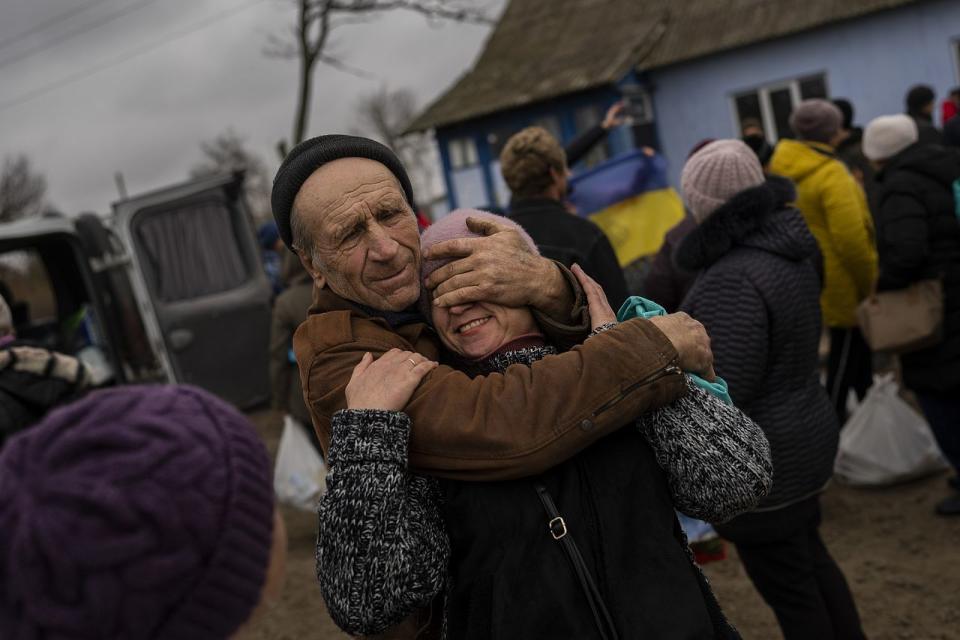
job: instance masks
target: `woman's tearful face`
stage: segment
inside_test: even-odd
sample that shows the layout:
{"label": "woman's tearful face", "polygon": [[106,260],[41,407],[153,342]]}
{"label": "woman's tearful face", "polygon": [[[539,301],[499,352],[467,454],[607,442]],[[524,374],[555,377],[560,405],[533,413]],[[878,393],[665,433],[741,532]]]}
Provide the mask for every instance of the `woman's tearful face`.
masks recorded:
{"label": "woman's tearful face", "polygon": [[504,345],[524,335],[539,333],[539,329],[530,310],[526,308],[506,307],[495,303],[479,302],[449,307],[432,307],[432,315],[433,323],[445,347],[463,357],[472,360],[480,359],[491,354]]}

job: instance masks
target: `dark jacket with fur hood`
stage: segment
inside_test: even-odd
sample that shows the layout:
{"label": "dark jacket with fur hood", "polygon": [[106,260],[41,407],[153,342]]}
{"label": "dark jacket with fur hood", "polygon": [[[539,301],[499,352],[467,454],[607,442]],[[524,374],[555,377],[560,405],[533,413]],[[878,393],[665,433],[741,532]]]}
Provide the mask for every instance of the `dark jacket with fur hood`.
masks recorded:
{"label": "dark jacket with fur hood", "polygon": [[815,240],[798,211],[787,204],[795,198],[792,182],[771,176],[766,184],[741,192],[714,212],[680,244],[674,257],[681,268],[702,271],[681,308],[704,324],[711,337],[717,374],[726,379],[733,401],[764,430],[770,443],[773,457],[773,489],[758,508],[771,509],[786,506],[820,491],[830,477],[837,448],[839,427],[818,375],[818,346],[821,330],[820,296],[821,284],[820,257]]}

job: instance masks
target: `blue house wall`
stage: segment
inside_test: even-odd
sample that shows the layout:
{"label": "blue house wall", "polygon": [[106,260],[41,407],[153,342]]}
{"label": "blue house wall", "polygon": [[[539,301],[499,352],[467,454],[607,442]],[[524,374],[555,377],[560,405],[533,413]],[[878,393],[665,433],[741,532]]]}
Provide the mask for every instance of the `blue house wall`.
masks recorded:
{"label": "blue house wall", "polygon": [[[581,108],[595,106],[600,119],[610,104],[621,98],[614,86],[579,93],[548,101],[437,129],[436,133],[450,209],[465,207],[507,207],[509,192],[500,174],[498,158],[494,156],[489,139],[490,134],[510,135],[545,118],[556,117],[562,144],[567,144],[578,135],[576,115]],[[470,138],[476,147],[478,164],[454,170],[451,160],[450,142],[461,138]],[[608,140],[612,156],[632,149],[631,136],[625,128],[611,132]],[[599,124],[599,120],[590,124]]]}
{"label": "blue house wall", "polygon": [[936,113],[939,118],[939,105],[948,90],[960,83],[956,45],[960,37],[960,0],[939,0],[884,12],[785,38],[651,71],[650,76],[661,144],[670,165],[670,181],[677,186],[684,160],[692,146],[706,138],[737,137],[739,132],[733,101],[734,94],[777,82],[825,72],[829,96],[848,98],[854,105],[856,123],[862,126],[874,117],[903,111],[904,95],[913,84],[924,83],[933,86],[938,93]]}

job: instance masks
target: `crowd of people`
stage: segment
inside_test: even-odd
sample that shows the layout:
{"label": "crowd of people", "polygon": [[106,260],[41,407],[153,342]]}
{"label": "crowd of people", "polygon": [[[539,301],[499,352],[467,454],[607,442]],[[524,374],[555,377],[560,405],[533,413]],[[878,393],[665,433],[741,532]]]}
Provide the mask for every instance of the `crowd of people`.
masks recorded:
{"label": "crowd of people", "polygon": [[[774,612],[786,639],[864,639],[855,599],[820,535],[820,497],[829,480],[851,393],[862,398],[871,383],[874,355],[859,324],[858,306],[871,297],[938,280],[944,316],[933,339],[899,355],[904,383],[916,396],[948,461],[960,468],[960,151],[948,147],[960,124],[958,91],[942,133],[932,126],[933,93],[923,86],[908,93],[907,113],[877,118],[859,131],[849,101],[804,100],[790,115],[791,138],[770,144],[760,122],[743,122],[743,139],[704,140],[687,157],[679,184],[687,215],[669,234],[642,282],[629,285],[603,232],[566,205],[570,165],[623,119],[617,104],[597,128],[565,149],[544,129],[532,127],[514,134],[501,151],[500,166],[514,197],[505,216],[474,210],[454,211],[423,230],[405,167],[391,150],[371,139],[325,134],[292,148],[275,177],[271,203],[276,223],[259,230],[276,296],[270,341],[274,407],[312,430],[330,471],[317,511],[316,568],[320,594],[336,624],[350,633],[386,638],[739,638],[690,552],[677,512],[710,522],[736,549],[750,579]],[[0,636],[7,638],[231,638],[276,599],[284,574],[286,534],[275,503],[268,452],[243,414],[201,390],[186,386],[128,387],[88,392],[83,364],[17,344],[0,303],[0,409],[17,419],[0,436]],[[941,515],[960,515],[960,481],[952,477],[953,493],[936,507]],[[823,373],[818,348],[826,331],[830,354]]]}

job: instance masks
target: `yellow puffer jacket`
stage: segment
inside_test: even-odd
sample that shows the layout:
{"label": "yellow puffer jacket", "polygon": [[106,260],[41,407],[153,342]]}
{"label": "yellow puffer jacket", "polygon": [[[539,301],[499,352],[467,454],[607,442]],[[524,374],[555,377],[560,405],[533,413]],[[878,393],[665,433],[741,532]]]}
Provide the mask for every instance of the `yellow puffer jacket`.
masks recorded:
{"label": "yellow puffer jacket", "polygon": [[829,327],[847,328],[856,326],[856,307],[870,292],[877,277],[878,262],[873,225],[864,192],[843,164],[835,158],[831,146],[812,142],[783,140],[778,143],[769,165],[769,172],[791,179],[797,186],[797,205],[817,241],[823,256],[825,279],[821,300],[824,322]]}

